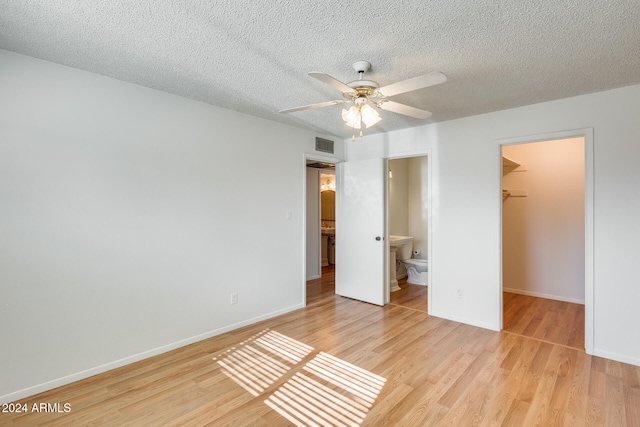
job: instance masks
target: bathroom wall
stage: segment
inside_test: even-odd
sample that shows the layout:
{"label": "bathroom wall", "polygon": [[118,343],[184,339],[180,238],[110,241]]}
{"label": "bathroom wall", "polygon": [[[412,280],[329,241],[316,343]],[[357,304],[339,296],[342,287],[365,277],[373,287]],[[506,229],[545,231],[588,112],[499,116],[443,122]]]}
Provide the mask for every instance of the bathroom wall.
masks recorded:
{"label": "bathroom wall", "polygon": [[389,222],[391,235],[406,235],[414,237],[414,249],[420,250],[421,258],[427,259],[428,209],[427,156],[412,157],[389,160],[389,167],[394,177],[389,180]]}
{"label": "bathroom wall", "polygon": [[[0,277],[0,402],[8,402],[148,357],[250,323],[304,306],[304,200],[305,154],[313,154],[316,135],[335,140],[336,160],[341,160],[344,140],[257,118],[79,70],[0,50]],[[230,305],[230,294],[239,293],[238,304]],[[264,164],[276,165],[265,178]]]}
{"label": "bathroom wall", "polygon": [[417,258],[428,259],[428,216],[429,212],[428,203],[428,160],[426,156],[408,158],[408,215],[409,235],[414,237],[413,248],[420,251]]}
{"label": "bathroom wall", "polygon": [[405,158],[400,159],[392,159],[387,162],[393,177],[389,179],[389,205],[388,209],[389,219],[389,235],[409,235],[409,160]]}
{"label": "bathroom wall", "polygon": [[569,139],[503,146],[503,155],[523,165],[519,170],[504,174],[503,189],[526,189],[527,197],[508,197],[502,202],[503,272],[503,287],[505,291],[584,304],[585,293],[584,174],[584,142],[582,138]]}

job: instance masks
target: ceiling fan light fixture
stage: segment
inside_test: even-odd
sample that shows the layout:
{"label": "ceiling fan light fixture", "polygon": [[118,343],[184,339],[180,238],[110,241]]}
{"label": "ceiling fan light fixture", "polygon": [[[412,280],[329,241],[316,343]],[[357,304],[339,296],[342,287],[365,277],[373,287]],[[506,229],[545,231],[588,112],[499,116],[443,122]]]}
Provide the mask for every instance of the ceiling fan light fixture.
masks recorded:
{"label": "ceiling fan light fixture", "polygon": [[361,119],[361,114],[359,109],[355,106],[350,106],[349,110],[343,109],[342,112],[342,117],[346,124],[348,126],[355,129],[360,129],[362,120]]}
{"label": "ceiling fan light fixture", "polygon": [[377,111],[368,104],[365,104],[360,106],[351,106],[349,110],[343,109],[342,112],[342,117],[346,124],[348,126],[355,129],[360,129],[363,122],[367,128],[368,128],[378,123],[381,119]]}
{"label": "ceiling fan light fixture", "polygon": [[372,126],[379,122],[381,118],[376,110],[369,105],[365,103],[360,109],[361,117],[367,128]]}

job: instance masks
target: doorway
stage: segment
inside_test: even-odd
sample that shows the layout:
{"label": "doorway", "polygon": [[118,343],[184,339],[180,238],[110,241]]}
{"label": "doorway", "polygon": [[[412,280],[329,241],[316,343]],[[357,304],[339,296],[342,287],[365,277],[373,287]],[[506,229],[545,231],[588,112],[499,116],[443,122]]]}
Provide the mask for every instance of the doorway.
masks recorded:
{"label": "doorway", "polygon": [[[406,236],[413,240],[408,245],[395,249],[395,265],[390,265],[389,269],[395,269],[395,276],[399,289],[392,287],[389,300],[390,304],[425,312],[428,312],[428,298],[430,245],[429,226],[430,203],[429,156],[424,154],[418,156],[395,158],[389,160],[389,194],[387,205],[389,223],[388,227],[390,236]],[[407,263],[404,258],[415,261]]]}
{"label": "doorway", "polygon": [[[335,266],[335,294],[346,297],[382,306],[388,301],[388,248],[386,236],[386,211],[387,175],[386,158],[369,160],[346,162],[331,161],[336,167],[336,224],[335,239],[336,243]],[[305,219],[305,262],[313,262],[319,258],[310,256],[317,246],[312,240],[319,241],[320,229],[320,219],[311,218],[312,213],[318,211],[318,186],[314,187],[310,183],[314,174],[306,170],[305,198],[307,203]],[[312,270],[305,266],[305,279]],[[314,200],[317,207],[308,207]],[[306,167],[310,160],[305,157]],[[305,293],[307,281],[305,280]]]}
{"label": "doorway", "polygon": [[580,349],[585,349],[585,296],[587,292],[586,256],[587,204],[586,144],[584,135],[564,138],[521,142],[501,145],[502,169],[502,203],[501,207],[502,247],[502,311],[504,331]]}
{"label": "doorway", "polygon": [[328,289],[335,294],[335,237],[336,233],[335,206],[336,179],[335,172],[335,160],[314,158],[305,158],[305,197],[306,201],[305,214],[305,299],[306,303],[320,294],[326,294]]}

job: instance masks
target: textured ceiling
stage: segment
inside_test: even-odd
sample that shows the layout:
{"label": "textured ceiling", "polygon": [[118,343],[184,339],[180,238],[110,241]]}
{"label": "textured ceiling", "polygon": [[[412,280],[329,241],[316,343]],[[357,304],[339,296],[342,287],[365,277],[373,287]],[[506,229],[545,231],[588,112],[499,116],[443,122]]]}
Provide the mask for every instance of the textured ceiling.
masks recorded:
{"label": "textured ceiling", "polygon": [[366,133],[388,131],[640,83],[640,0],[376,0],[349,2],[341,0],[309,1],[273,0],[265,1],[147,0],[91,1],[69,0],[26,1],[0,0],[0,48],[172,93],[260,117],[342,137],[352,136],[340,117],[341,105],[281,115],[280,109],[341,98],[339,92],[306,75],[310,71],[322,71],[346,83],[357,78],[350,65],[358,59],[372,62],[372,70],[366,77],[384,85],[438,70],[449,77],[444,84],[397,96],[393,100],[434,112],[426,122],[382,110],[382,121]]}

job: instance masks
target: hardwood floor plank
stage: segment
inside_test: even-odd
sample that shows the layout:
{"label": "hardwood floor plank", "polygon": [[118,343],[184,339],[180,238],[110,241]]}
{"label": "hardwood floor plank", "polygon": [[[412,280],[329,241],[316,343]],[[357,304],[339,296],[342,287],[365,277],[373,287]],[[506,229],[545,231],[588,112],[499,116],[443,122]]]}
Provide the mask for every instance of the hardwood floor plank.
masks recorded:
{"label": "hardwood floor plank", "polygon": [[604,399],[600,399],[592,397],[588,397],[587,410],[586,426],[606,426],[605,409],[605,404]]}
{"label": "hardwood floor plank", "polygon": [[586,426],[588,393],[589,389],[589,374],[591,370],[591,358],[579,350],[576,354],[576,358],[574,371],[568,398],[567,407],[565,417],[565,426]]}
{"label": "hardwood floor plank", "polygon": [[640,368],[632,365],[626,364],[622,364],[621,368],[622,370],[622,377],[624,386],[631,388],[640,389]]}
{"label": "hardwood floor plank", "polygon": [[525,420],[525,425],[547,425],[543,422],[549,415],[553,388],[556,381],[559,367],[562,362],[562,355],[561,351],[563,348],[559,346],[553,346],[550,353],[539,382],[534,396],[532,400],[530,409]]}
{"label": "hardwood floor plank", "polygon": [[614,426],[625,425],[627,417],[625,412],[624,395],[622,379],[616,376],[610,375],[606,375],[606,386],[605,415],[606,425]]}
{"label": "hardwood floor plank", "polygon": [[593,363],[592,368],[590,375],[589,387],[588,396],[603,400],[606,396],[606,374],[603,373],[593,368]]}
{"label": "hardwood floor plank", "polygon": [[624,396],[625,406],[626,424],[627,426],[640,427],[640,410],[637,409],[640,408],[640,388],[634,387],[629,387],[625,386],[623,390]]}
{"label": "hardwood floor plank", "polygon": [[[517,399],[524,380],[530,373],[530,369],[537,347],[542,343],[520,338],[500,365],[499,377],[493,380],[494,384],[489,392],[490,393],[491,405],[487,406],[487,411],[483,415],[484,425],[503,425],[507,419],[514,417],[519,419],[527,415],[519,413],[523,408],[530,408],[530,403]],[[517,358],[513,358],[513,353],[517,353]],[[512,409],[512,415],[508,414]],[[494,381],[499,378],[499,381]]]}
{"label": "hardwood floor plank", "polygon": [[533,400],[537,392],[539,383],[553,346],[547,343],[537,341],[539,345],[536,350],[532,350],[533,357],[528,367],[527,371],[523,377],[521,386],[516,394],[516,399],[530,404]]}
{"label": "hardwood floor plank", "polygon": [[508,412],[505,417],[501,425],[506,426],[523,426],[525,419],[530,407],[529,403],[517,400],[514,400],[511,405]]}
{"label": "hardwood floor plank", "polygon": [[576,350],[564,347],[559,350],[559,356],[555,382],[552,389],[551,394],[549,410],[543,425],[564,425],[569,399],[569,392],[573,378],[573,374],[575,367],[576,357]]}

